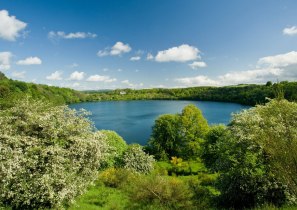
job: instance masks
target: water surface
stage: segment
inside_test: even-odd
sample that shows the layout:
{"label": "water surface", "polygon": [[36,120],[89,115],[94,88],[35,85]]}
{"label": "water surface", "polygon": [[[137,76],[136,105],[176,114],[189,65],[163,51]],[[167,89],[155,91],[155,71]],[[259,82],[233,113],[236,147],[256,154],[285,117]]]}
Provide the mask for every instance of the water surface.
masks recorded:
{"label": "water surface", "polygon": [[207,119],[209,124],[220,124],[218,123],[228,124],[231,118],[231,114],[250,107],[233,103],[198,101],[183,101],[153,100],[143,100],[141,101],[117,101],[95,102],[88,102],[69,105],[72,108],[79,109],[83,108],[91,112],[93,114],[89,117],[94,123],[97,129],[115,130],[120,135],[129,143],[138,143],[144,145],[149,138],[154,121],[159,115],[169,113],[180,113],[185,106],[192,103],[202,110],[203,115]]}

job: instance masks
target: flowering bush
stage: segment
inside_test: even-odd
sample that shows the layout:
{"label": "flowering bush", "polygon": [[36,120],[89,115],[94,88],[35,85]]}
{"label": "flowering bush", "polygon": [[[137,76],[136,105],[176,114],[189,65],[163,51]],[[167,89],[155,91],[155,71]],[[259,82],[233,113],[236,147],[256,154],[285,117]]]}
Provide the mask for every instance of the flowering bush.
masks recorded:
{"label": "flowering bush", "polygon": [[153,165],[155,160],[154,160],[153,156],[146,154],[142,149],[140,145],[136,144],[132,145],[130,145],[128,149],[124,152],[122,159],[123,165],[124,168],[129,169],[135,172],[142,173],[149,173],[152,169],[153,171]]}
{"label": "flowering bush", "polygon": [[93,132],[93,127],[89,120],[84,117],[88,114],[84,111],[77,112],[68,108],[67,106],[52,106],[43,102],[26,98],[26,99],[16,102],[14,107],[0,111],[0,204],[8,205],[14,208],[22,209],[49,208],[59,208],[73,201],[76,196],[84,192],[86,188],[97,176],[97,170],[103,160],[105,155],[106,147],[101,133],[97,132]]}

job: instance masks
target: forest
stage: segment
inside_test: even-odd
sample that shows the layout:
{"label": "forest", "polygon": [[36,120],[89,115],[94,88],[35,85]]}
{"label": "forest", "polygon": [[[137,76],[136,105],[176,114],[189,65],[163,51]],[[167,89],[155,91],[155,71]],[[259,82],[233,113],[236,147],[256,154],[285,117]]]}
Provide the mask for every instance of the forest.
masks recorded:
{"label": "forest", "polygon": [[274,98],[280,91],[283,92],[284,98],[290,101],[297,101],[297,82],[292,82],[284,81],[272,84],[269,80],[265,85],[245,84],[233,86],[213,87],[200,87],[178,88],[158,88],[134,90],[135,89],[122,89],[99,91],[78,91],[68,88],[63,88],[52,86],[30,83],[9,79],[4,74],[0,72],[0,98],[4,99],[10,97],[21,95],[29,95],[35,99],[46,99],[57,105],[83,102],[86,101],[99,101],[122,100],[192,100],[211,101],[230,102],[253,106],[257,104],[262,104],[267,102],[267,98]]}
{"label": "forest", "polygon": [[135,90],[129,89],[121,89],[110,91],[99,92],[93,91],[86,91],[86,93],[89,93],[89,100],[151,100],[158,100],[162,99],[171,100],[194,100],[211,101],[230,102],[242,104],[247,105],[252,105],[261,104],[267,102],[266,98],[272,98],[280,91],[284,91],[284,97],[288,100],[293,101],[297,101],[297,82],[290,82],[284,81],[277,83],[273,83],[269,81],[264,85],[248,84],[244,84],[233,86],[213,87],[209,86],[205,87],[173,88],[174,89],[166,88],[159,88]]}

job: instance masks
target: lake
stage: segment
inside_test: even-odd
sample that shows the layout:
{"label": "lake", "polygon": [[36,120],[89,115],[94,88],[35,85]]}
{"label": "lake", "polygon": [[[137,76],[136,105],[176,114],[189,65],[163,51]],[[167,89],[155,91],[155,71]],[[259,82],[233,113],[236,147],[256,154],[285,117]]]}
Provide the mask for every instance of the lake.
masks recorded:
{"label": "lake", "polygon": [[138,101],[115,101],[93,102],[88,102],[68,105],[71,108],[79,109],[83,108],[92,113],[89,117],[94,123],[95,127],[98,129],[113,130],[123,137],[127,143],[137,143],[144,145],[150,137],[151,131],[154,121],[159,115],[169,113],[175,114],[176,113],[180,113],[185,106],[189,104],[194,104],[200,109],[201,109],[204,116],[207,120],[209,124],[220,124],[218,123],[228,124],[231,118],[231,114],[249,108],[249,106],[239,105],[241,104],[218,102],[201,101],[171,100],[142,100]]}

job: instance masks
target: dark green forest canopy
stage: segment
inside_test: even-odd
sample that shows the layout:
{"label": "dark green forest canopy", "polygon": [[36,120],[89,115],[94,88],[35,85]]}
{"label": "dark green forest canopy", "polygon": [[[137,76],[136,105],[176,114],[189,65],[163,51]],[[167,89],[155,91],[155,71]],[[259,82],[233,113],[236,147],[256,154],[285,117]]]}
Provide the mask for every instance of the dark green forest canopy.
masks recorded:
{"label": "dark green forest canopy", "polygon": [[283,94],[286,99],[290,101],[297,101],[297,82],[290,82],[284,81],[282,82],[273,84],[269,82],[265,85],[247,84],[243,84],[234,86],[214,87],[207,86],[203,87],[176,88],[168,89],[163,88],[143,89],[139,90],[125,89],[120,89],[109,91],[84,91],[89,94],[88,100],[92,101],[103,100],[157,100],[161,99],[170,100],[194,100],[209,101],[230,102],[243,104],[247,105],[251,105],[262,104],[267,102],[267,98],[274,98],[280,94]]}
{"label": "dark green forest canopy", "polygon": [[45,99],[50,101],[55,104],[67,104],[88,101],[100,101],[123,100],[191,100],[214,101],[238,103],[248,105],[262,104],[267,102],[266,98],[273,98],[281,92],[288,101],[297,101],[297,82],[289,82],[285,81],[273,84],[268,81],[266,85],[244,84],[234,86],[214,87],[206,86],[200,87],[178,88],[167,89],[163,88],[143,89],[139,90],[127,89],[82,91],[78,91],[68,88],[63,88],[52,86],[30,83],[9,79],[4,74],[0,72],[0,99],[5,100],[11,97],[19,97],[22,95],[29,95],[36,99]]}

